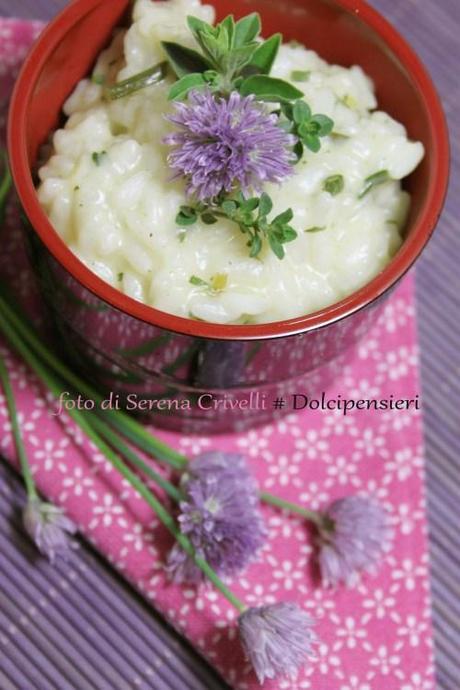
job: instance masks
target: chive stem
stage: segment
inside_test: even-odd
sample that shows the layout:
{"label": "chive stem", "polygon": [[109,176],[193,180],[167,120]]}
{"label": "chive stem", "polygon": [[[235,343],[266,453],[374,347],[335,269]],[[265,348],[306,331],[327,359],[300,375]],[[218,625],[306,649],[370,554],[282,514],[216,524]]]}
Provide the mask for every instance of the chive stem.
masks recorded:
{"label": "chive stem", "polygon": [[110,426],[94,414],[87,414],[87,421],[101,437],[105,438],[108,444],[114,448],[132,464],[149,477],[173,499],[177,502],[182,501],[183,496],[176,486],[158,473],[126,444],[118,434],[114,433]]}
{"label": "chive stem", "polygon": [[17,409],[14,395],[6,365],[1,353],[0,355],[0,380],[5,396],[12,429],[13,436],[21,468],[22,473],[26,487],[27,493],[29,499],[36,499],[38,496],[26,452],[19,425]]}
{"label": "chive stem", "polygon": [[307,509],[291,502],[285,500],[266,492],[262,492],[260,495],[261,500],[266,503],[299,515],[308,520],[314,523],[317,527],[321,527],[323,523],[322,515],[318,512]]}
{"label": "chive stem", "polygon": [[107,95],[110,100],[117,100],[123,98],[149,86],[159,83],[166,77],[168,69],[168,62],[164,61],[144,71],[117,83],[105,90]]}

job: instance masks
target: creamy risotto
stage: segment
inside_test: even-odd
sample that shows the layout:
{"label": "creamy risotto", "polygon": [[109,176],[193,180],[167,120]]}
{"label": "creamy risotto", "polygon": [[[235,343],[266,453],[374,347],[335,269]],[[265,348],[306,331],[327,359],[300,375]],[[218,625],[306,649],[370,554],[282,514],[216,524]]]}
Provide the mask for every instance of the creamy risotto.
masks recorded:
{"label": "creamy risotto", "polygon": [[66,125],[53,136],[54,155],[40,170],[39,200],[57,231],[80,260],[104,280],[130,296],[166,312],[217,323],[263,323],[308,314],[338,301],[370,281],[386,266],[401,245],[410,199],[399,181],[413,171],[424,155],[422,144],[409,141],[404,127],[378,108],[372,82],[357,65],[349,69],[328,64],[315,53],[296,43],[282,45],[270,74],[295,83],[314,112],[324,113],[334,120],[333,133],[323,139],[320,152],[305,151],[292,176],[281,184],[265,185],[278,214],[292,207],[298,238],[285,246],[286,255],[281,261],[265,244],[257,258],[250,258],[245,237],[234,223],[224,218],[212,226],[199,221],[190,228],[177,227],[176,218],[179,207],[186,202],[184,180],[174,180],[166,159],[170,150],[163,140],[173,129],[165,115],[173,111],[168,95],[174,77],[113,102],[104,98],[104,82],[124,80],[165,59],[161,41],[167,40],[194,47],[194,40],[186,25],[186,16],[192,14],[212,23],[215,10],[194,0],[136,1],[132,27],[117,34],[109,48],[101,54],[91,78],[81,81],[65,105]]}

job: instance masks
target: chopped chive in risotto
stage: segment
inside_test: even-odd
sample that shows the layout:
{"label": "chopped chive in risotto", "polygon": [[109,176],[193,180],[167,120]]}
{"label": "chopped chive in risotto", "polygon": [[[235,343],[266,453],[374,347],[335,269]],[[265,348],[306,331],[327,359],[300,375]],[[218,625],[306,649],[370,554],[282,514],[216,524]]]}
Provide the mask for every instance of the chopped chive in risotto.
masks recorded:
{"label": "chopped chive in risotto", "polygon": [[358,65],[348,68],[329,64],[297,41],[283,41],[282,35],[265,36],[258,14],[214,24],[214,9],[195,0],[136,0],[131,27],[117,30],[109,47],[99,56],[91,76],[79,83],[63,107],[68,122],[53,135],[53,155],[40,170],[39,200],[57,231],[80,260],[105,281],[135,299],[168,313],[215,323],[264,323],[305,315],[335,303],[366,284],[384,268],[400,248],[411,199],[400,182],[415,169],[425,154],[421,143],[409,141],[405,127],[377,107],[373,84]]}

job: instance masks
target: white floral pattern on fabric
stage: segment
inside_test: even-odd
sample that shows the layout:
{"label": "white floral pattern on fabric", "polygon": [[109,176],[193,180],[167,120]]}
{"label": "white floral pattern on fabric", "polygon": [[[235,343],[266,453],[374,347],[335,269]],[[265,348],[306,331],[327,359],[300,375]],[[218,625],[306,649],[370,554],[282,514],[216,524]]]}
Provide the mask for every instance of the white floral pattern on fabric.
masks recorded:
{"label": "white floral pattern on fabric", "polygon": [[[366,576],[356,589],[332,592],[318,587],[316,574],[308,562],[314,546],[309,528],[299,518],[288,518],[284,512],[264,508],[270,538],[256,562],[230,584],[239,596],[255,607],[282,599],[295,601],[317,619],[318,660],[302,671],[297,679],[265,683],[265,690],[435,690],[429,608],[425,505],[420,413],[413,411],[359,411],[343,416],[338,413],[306,411],[290,415],[270,425],[244,433],[215,437],[186,437],[162,432],[160,437],[191,456],[212,448],[244,453],[262,488],[317,509],[344,495],[360,492],[377,497],[389,509],[396,534],[394,547],[375,576]],[[196,590],[167,585],[162,564],[172,542],[139,495],[124,482],[66,417],[52,417],[49,399],[19,360],[8,353],[8,362],[19,407],[21,425],[40,489],[48,499],[63,507],[84,533],[145,597],[215,665],[235,690],[254,690],[259,686],[243,656],[235,632],[235,613],[225,599],[211,588]],[[382,318],[358,348],[330,391],[329,395],[414,397],[419,392],[412,278],[406,279],[387,304]],[[20,63],[39,26],[23,22],[0,21],[0,103],[4,102]],[[0,270],[22,296],[34,303],[33,284],[26,266],[16,209],[11,205],[0,261]],[[13,447],[4,398],[0,396],[1,451],[14,461]]]}

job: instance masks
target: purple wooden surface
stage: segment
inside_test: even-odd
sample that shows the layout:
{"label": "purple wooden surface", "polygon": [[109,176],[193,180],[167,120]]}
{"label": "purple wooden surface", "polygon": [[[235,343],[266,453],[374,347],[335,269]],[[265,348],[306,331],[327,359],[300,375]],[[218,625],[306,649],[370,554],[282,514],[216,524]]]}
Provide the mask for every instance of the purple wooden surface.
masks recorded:
{"label": "purple wooden surface", "polygon": [[[446,210],[434,239],[417,267],[417,301],[421,350],[425,419],[425,431],[433,595],[439,690],[458,690],[458,651],[460,639],[460,602],[458,582],[460,571],[460,533],[457,516],[460,503],[460,347],[460,320],[459,315],[460,295],[460,236],[456,220],[460,210],[460,187],[458,174],[460,166],[460,123],[456,116],[456,106],[460,101],[460,87],[458,80],[460,17],[458,0],[372,0],[372,4],[397,26],[413,45],[429,68],[442,96],[451,127],[453,150],[452,181]],[[153,614],[148,615],[132,593],[132,601],[115,576],[111,575],[83,548],[81,555],[74,558],[90,559],[89,572],[93,578],[80,584],[81,591],[103,582],[108,591],[114,591],[113,602],[122,601],[124,606],[133,609],[130,625],[149,625],[149,619],[154,620]],[[63,0],[22,0],[15,4],[8,0],[0,0],[0,15],[47,19],[67,3]],[[37,663],[35,667],[17,657],[25,679],[19,690],[50,690],[52,686]],[[0,599],[0,630],[16,619],[21,601],[13,590],[7,608]],[[75,650],[68,663],[75,665],[84,680],[86,674],[104,672]],[[67,609],[54,612],[63,628],[71,619],[74,625],[78,604],[68,603]],[[9,665],[0,665],[0,689],[17,688],[9,683]],[[166,683],[160,677],[151,684],[142,686],[157,689],[179,687],[170,676]],[[11,547],[11,557],[19,563],[24,557],[22,543]],[[77,690],[106,688],[106,685],[90,685],[82,680]],[[95,646],[102,643],[96,631],[88,629]],[[188,687],[212,688],[209,680],[197,680],[198,685]],[[179,653],[171,636],[168,643],[174,655]],[[195,663],[194,670],[197,675],[204,666]],[[107,621],[113,621],[113,611],[107,611]],[[134,686],[128,684],[110,687],[126,689]],[[10,658],[10,665],[18,653],[17,648]],[[27,680],[27,674],[33,674],[34,681]],[[119,653],[124,663],[125,649]],[[59,685],[59,690],[72,686]]]}

